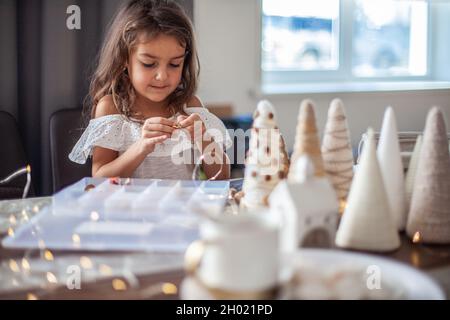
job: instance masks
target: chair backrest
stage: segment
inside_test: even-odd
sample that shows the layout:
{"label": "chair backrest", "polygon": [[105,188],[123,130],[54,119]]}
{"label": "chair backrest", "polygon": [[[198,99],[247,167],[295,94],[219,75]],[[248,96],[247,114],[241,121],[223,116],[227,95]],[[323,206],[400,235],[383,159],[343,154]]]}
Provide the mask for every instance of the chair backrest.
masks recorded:
{"label": "chair backrest", "polygon": [[50,144],[51,158],[53,189],[53,193],[85,177],[91,176],[91,162],[90,158],[83,166],[73,162],[67,157],[83,132],[82,121],[82,113],[81,109],[63,109],[52,114],[50,120]]}
{"label": "chair backrest", "polygon": [[[398,132],[398,136],[401,154],[403,166],[405,171],[408,169],[409,164],[417,138],[417,137],[424,132],[407,131],[403,132]],[[358,146],[357,157],[357,162],[358,164],[362,151],[362,149],[367,138],[367,133],[363,133],[360,141]],[[377,146],[380,138],[380,132],[374,132],[374,138]],[[448,134],[449,146],[450,149],[450,131]]]}
{"label": "chair backrest", "polygon": [[[0,138],[2,141],[2,145],[0,149],[0,180],[6,177],[15,171],[27,165],[27,162],[21,138],[16,120],[11,114],[5,111],[0,111]],[[9,182],[8,184],[0,186],[0,199],[4,199],[21,198],[26,182],[26,175],[23,175]],[[28,195],[34,195],[33,187],[31,187]]]}

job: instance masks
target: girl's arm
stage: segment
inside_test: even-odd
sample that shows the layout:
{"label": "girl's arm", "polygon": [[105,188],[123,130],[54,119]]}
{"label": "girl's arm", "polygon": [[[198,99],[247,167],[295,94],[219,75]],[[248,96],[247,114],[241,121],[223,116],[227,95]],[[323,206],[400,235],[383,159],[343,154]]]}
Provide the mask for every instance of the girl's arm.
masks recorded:
{"label": "girl's arm", "polygon": [[[228,155],[224,151],[222,146],[215,142],[210,140],[202,140],[202,154],[206,155],[207,159],[203,161],[202,166],[205,173],[208,178],[214,177],[217,173],[221,170],[220,174],[216,178],[216,180],[224,180],[230,178],[230,161]],[[213,161],[208,161],[208,158],[212,160]]]}
{"label": "girl's arm", "polygon": [[[216,178],[216,180],[224,180],[230,178],[230,160],[223,147],[204,135],[205,129],[204,125],[202,123],[201,138],[202,136],[201,146],[202,154],[204,154],[206,158],[202,163],[202,167],[208,179],[214,177],[221,170],[220,174]],[[201,121],[200,117],[196,114],[192,114],[188,117],[183,116],[179,117],[178,122],[188,127],[188,131],[192,138],[195,138],[195,121]],[[193,107],[203,107],[203,104],[197,96],[193,96],[188,102],[188,106]],[[200,141],[194,142],[198,144]]]}
{"label": "girl's arm", "polygon": [[[92,177],[130,177],[141,163],[143,162],[148,153],[142,145],[141,140],[137,140],[126,152],[119,156],[117,151],[112,150],[100,147],[95,147],[93,151],[92,172]],[[163,141],[167,138],[163,137],[155,138],[155,141]]]}

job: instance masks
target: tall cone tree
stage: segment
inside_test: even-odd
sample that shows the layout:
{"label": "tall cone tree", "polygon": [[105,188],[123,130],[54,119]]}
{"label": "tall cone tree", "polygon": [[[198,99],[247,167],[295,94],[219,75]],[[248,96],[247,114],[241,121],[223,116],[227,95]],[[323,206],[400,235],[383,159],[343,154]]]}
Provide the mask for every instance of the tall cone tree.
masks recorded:
{"label": "tall cone tree", "polygon": [[[308,99],[304,99],[301,104],[299,111],[297,127],[293,153],[290,163],[294,163],[301,155],[307,155],[312,160],[315,170],[315,176],[320,177],[325,176],[325,172],[321,153],[320,142],[317,129],[315,116],[314,105],[312,101]],[[291,176],[292,169],[289,174]]]}
{"label": "tall cone tree", "polygon": [[416,237],[425,243],[440,243],[438,244],[450,243],[450,159],[448,145],[447,131],[442,111],[437,107],[433,107],[428,113],[418,165],[414,186],[411,205],[407,225],[407,234],[411,237]]}
{"label": "tall cone tree", "polygon": [[254,120],[250,140],[248,156],[246,160],[246,164],[245,175],[243,185],[243,196],[240,201],[241,206],[250,209],[269,205],[268,201],[268,197],[273,189],[279,181],[287,176],[287,171],[289,168],[289,161],[284,142],[280,134],[276,121],[275,109],[269,101],[263,100],[258,103],[257,108],[254,114]]}
{"label": "tall cone tree", "polygon": [[388,107],[385,112],[378,145],[377,154],[379,163],[389,202],[395,223],[400,231],[405,229],[407,213],[406,209],[405,182],[404,172],[398,136],[397,124],[394,111],[392,107]]}
{"label": "tall cone tree", "polygon": [[390,212],[390,208],[381,173],[376,154],[374,137],[372,129],[369,129],[366,142],[363,149],[360,162],[351,186],[346,209],[340,223],[336,237],[336,246],[345,248],[383,252],[397,249],[400,245],[399,235],[394,221]]}
{"label": "tall cone tree", "polygon": [[346,200],[349,192],[353,176],[353,166],[354,162],[349,131],[344,106],[340,99],[334,99],[331,103],[329,108],[327,121],[321,150],[324,163],[325,170],[335,190],[339,200],[344,201]]}

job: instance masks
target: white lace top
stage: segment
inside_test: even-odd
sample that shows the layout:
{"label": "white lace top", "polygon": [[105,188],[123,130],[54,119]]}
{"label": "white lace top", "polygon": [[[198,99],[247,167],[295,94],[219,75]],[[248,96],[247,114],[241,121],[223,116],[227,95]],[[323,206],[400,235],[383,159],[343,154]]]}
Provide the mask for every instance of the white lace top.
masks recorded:
{"label": "white lace top", "polygon": [[[139,178],[176,179],[187,180],[191,179],[193,170],[200,153],[183,132],[179,130],[161,144],[156,145],[155,150],[151,152],[135,171],[132,177]],[[106,148],[116,151],[121,155],[134,143],[140,138],[142,125],[143,124],[127,120],[124,116],[117,114],[100,117],[90,120],[89,124],[69,155],[69,159],[77,163],[84,164],[89,156],[91,156],[95,146]],[[184,106],[183,110],[188,115],[195,113],[199,115],[206,128],[207,132],[212,136],[215,142],[223,144],[226,151],[232,144],[231,138],[222,121],[203,107],[188,107]],[[170,118],[177,118],[179,113]]]}

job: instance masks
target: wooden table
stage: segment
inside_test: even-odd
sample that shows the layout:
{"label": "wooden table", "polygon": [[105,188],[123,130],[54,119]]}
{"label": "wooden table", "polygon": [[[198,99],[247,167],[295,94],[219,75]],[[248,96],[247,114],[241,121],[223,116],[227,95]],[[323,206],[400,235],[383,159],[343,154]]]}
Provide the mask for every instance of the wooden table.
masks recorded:
{"label": "wooden table", "polygon": [[[178,291],[176,290],[185,276],[181,266],[183,257],[181,255],[174,257],[175,267],[165,271],[152,271],[147,274],[141,273],[134,279],[139,283],[139,287],[133,287],[128,279],[120,276],[108,276],[81,284],[81,290],[69,290],[65,284],[54,284],[45,288],[33,287],[24,288],[19,285],[12,290],[7,292],[0,287],[0,299],[130,299],[179,299]],[[436,280],[444,290],[448,300],[450,296],[450,245],[433,245],[415,244],[403,234],[401,234],[401,247],[394,252],[377,255],[407,264],[424,272]],[[22,270],[27,269],[27,261],[42,256],[43,252],[33,252],[27,256],[28,260],[24,262],[22,259],[27,252],[23,250],[12,250],[0,247],[0,264],[5,268],[17,267]],[[85,256],[90,262],[103,258],[127,259],[132,262],[137,256],[133,254],[124,252],[120,253],[106,253],[94,254],[87,252],[77,252],[51,251],[54,257],[78,259]],[[0,201],[0,217],[3,217],[3,221],[14,212],[19,212],[23,206],[45,205],[51,203],[51,198],[37,198],[28,200]],[[4,238],[6,234],[3,227],[0,239]]]}

